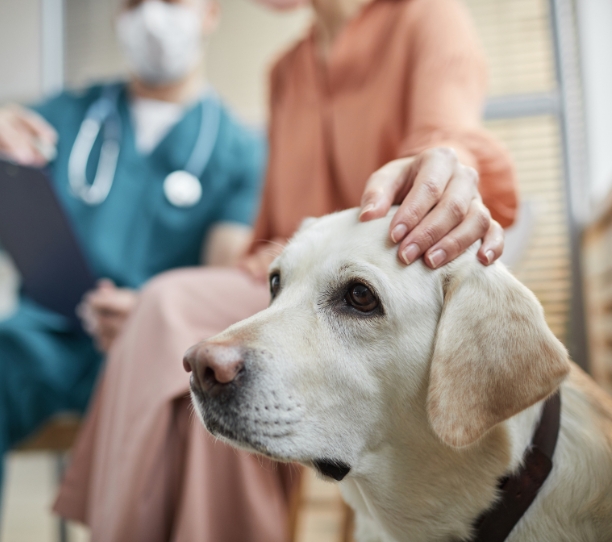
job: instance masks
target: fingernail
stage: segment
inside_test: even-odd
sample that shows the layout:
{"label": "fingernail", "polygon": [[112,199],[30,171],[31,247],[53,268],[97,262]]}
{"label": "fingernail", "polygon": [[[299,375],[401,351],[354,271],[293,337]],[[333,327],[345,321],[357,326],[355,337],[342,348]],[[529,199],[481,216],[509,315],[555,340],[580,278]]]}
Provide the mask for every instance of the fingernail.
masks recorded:
{"label": "fingernail", "polygon": [[391,238],[394,243],[397,243],[402,240],[405,236],[408,230],[406,226],[403,224],[398,224],[398,225],[394,227],[391,233]]}
{"label": "fingernail", "polygon": [[491,250],[489,250],[485,252],[485,257],[487,265],[488,264],[492,263],[492,262],[494,258],[494,252]]}
{"label": "fingernail", "polygon": [[447,256],[446,252],[442,249],[438,249],[432,253],[427,256],[429,262],[431,267],[435,269],[444,262]]}
{"label": "fingernail", "polygon": [[360,218],[367,213],[373,210],[374,210],[375,206],[374,204],[368,204],[362,209],[360,214]]}
{"label": "fingernail", "polygon": [[407,246],[402,253],[402,258],[406,264],[410,264],[418,257],[420,250],[419,246],[413,243]]}

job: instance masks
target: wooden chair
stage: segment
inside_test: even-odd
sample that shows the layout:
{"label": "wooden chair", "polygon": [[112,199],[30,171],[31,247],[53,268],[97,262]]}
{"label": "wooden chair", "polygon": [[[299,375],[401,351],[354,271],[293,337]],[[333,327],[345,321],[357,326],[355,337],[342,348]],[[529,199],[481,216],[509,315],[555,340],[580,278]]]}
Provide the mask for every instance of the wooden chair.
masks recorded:
{"label": "wooden chair", "polygon": [[351,508],[345,504],[341,497],[337,486],[317,479],[313,471],[305,468],[302,473],[290,507],[290,542],[354,542],[353,537],[354,516]]}
{"label": "wooden chair", "polygon": [[[45,452],[54,454],[56,461],[56,469],[57,483],[61,480],[65,466],[66,453],[70,450],[76,438],[80,424],[80,420],[78,416],[69,414],[56,417],[31,437],[19,445],[15,451],[20,452]],[[66,521],[62,517],[58,521],[58,531],[57,538],[59,542],[68,542],[69,539],[67,525]]]}
{"label": "wooden chair", "polygon": [[[321,496],[313,495],[312,486],[308,482],[307,475],[302,475],[290,507],[290,518],[289,522],[292,542],[298,540],[300,534],[298,531],[304,523],[304,517],[318,506],[332,506],[336,510],[337,522],[339,526],[339,536],[337,542],[353,542],[352,534],[353,528],[353,512],[345,503],[338,500],[339,496],[324,497],[321,501]],[[16,448],[16,452],[43,452],[55,454],[57,467],[56,471],[58,483],[62,477],[65,465],[65,459],[77,436],[80,424],[79,416],[69,415],[63,415],[52,420],[39,431]],[[66,522],[60,518],[58,526],[58,534],[57,538],[59,542],[68,542],[69,538]]]}
{"label": "wooden chair", "polygon": [[80,417],[73,415],[63,415],[54,419],[35,434],[18,446],[16,450],[26,452],[40,451],[62,454],[68,451],[74,442],[80,426]]}

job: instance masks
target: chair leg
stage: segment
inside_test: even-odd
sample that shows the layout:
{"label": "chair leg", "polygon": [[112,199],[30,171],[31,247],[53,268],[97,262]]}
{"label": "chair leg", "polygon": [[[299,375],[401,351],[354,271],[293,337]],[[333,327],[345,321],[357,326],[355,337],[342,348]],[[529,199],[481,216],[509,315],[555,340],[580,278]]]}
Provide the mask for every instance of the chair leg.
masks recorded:
{"label": "chair leg", "polygon": [[298,536],[299,518],[302,505],[304,498],[304,494],[305,489],[304,479],[305,475],[302,469],[297,471],[298,479],[293,490],[289,505],[289,538],[290,542],[296,542]]}
{"label": "chair leg", "polygon": [[[62,453],[55,453],[56,473],[56,479],[59,485],[62,481],[66,466],[66,454]],[[57,536],[58,542],[69,542],[70,538],[68,528],[68,524],[66,520],[61,516],[58,520],[58,529]]]}
{"label": "chair leg", "polygon": [[342,542],[353,542],[354,522],[354,513],[352,508],[343,501],[342,502],[343,510],[343,514],[342,531],[341,538]]}
{"label": "chair leg", "polygon": [[59,518],[58,527],[58,542],[69,542],[69,538],[68,526],[66,520],[63,518]]}

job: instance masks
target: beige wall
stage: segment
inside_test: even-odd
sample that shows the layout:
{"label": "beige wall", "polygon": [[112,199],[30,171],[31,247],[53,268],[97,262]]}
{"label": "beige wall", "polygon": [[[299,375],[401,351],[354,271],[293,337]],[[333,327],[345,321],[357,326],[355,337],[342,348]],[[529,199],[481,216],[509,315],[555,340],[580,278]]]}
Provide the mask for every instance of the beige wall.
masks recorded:
{"label": "beige wall", "polygon": [[303,34],[310,17],[307,10],[286,14],[275,13],[261,7],[250,0],[220,0],[223,16],[218,34],[214,36],[210,46],[209,65],[210,80],[227,100],[244,116],[252,121],[264,120],[267,107],[267,73],[270,65],[281,51]]}
{"label": "beige wall", "polygon": [[121,58],[115,42],[113,27],[113,16],[116,10],[116,0],[65,0],[65,65],[66,85],[72,87],[81,87],[95,80],[111,78],[121,72]]}
{"label": "beige wall", "polygon": [[580,0],[577,4],[578,19],[580,26],[581,64],[583,77],[588,148],[588,161],[590,170],[592,202],[597,209],[601,205],[601,201],[612,189],[612,15],[612,0]]}
{"label": "beige wall", "polygon": [[39,0],[0,0],[0,103],[6,100],[15,99],[31,99],[37,97],[41,88],[41,75],[40,11]]}

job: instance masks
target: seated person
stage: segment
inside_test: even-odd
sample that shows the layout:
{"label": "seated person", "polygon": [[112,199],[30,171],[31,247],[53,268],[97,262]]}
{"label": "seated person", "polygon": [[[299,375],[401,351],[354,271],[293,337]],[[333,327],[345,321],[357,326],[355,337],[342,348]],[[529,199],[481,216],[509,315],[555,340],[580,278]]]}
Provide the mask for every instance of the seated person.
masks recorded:
{"label": "seated person", "polygon": [[[107,278],[90,298],[103,298],[109,325],[118,325],[122,311],[133,304],[135,295],[118,287],[135,289],[157,274],[176,267],[199,265],[203,251],[205,264],[230,266],[250,242],[252,222],[257,208],[266,154],[264,138],[241,125],[204,81],[204,42],[217,24],[218,6],[211,0],[128,1],[117,19],[117,32],[130,69],[129,81],[92,87],[80,92],[66,92],[30,109],[10,105],[0,109],[0,151],[20,163],[41,166],[47,163],[49,148],[57,155],[48,163],[53,184],[96,275]],[[98,349],[90,337],[73,329],[66,319],[21,296],[15,313],[0,323],[0,452],[5,453],[59,411],[85,411],[103,357],[98,350],[106,348],[105,334],[97,334]],[[100,152],[110,139],[120,144],[116,163]],[[87,128],[97,114],[101,125],[94,142]]]}
{"label": "seated person", "polygon": [[[504,149],[481,128],[480,121],[485,84],[483,58],[465,9],[457,0],[312,0],[314,23],[311,31],[282,57],[271,72],[270,162],[254,239],[283,244],[304,219],[363,204],[362,220],[384,216],[392,203],[402,204],[388,233],[405,265],[422,256],[431,268],[443,266],[476,241],[484,240],[477,256],[486,265],[500,256],[503,246],[503,227],[513,222],[517,201],[512,165]],[[194,418],[188,395],[188,377],[180,361],[187,348],[268,305],[267,267],[274,255],[270,244],[255,244],[239,270],[197,269],[173,271],[151,281],[140,294],[139,302],[110,349],[108,366],[76,447],[55,508],[62,516],[89,524],[93,540],[120,542],[281,542],[286,541],[292,476],[287,467],[229,447],[209,435]],[[294,7],[301,0],[260,0],[276,7]]]}

